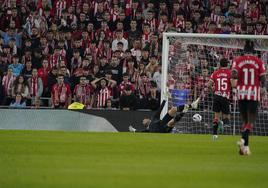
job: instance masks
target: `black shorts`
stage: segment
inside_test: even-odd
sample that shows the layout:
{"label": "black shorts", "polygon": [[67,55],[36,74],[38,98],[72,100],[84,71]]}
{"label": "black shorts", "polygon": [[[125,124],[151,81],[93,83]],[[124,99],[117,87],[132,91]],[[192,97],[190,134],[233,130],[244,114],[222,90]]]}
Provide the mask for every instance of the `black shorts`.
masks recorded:
{"label": "black shorts", "polygon": [[214,95],[213,104],[213,111],[216,112],[222,112],[224,114],[230,114],[230,103],[229,99],[228,99],[225,97],[220,96],[218,95]]}
{"label": "black shorts", "polygon": [[160,120],[160,126],[167,126],[167,124],[170,123],[168,122],[174,118],[167,113],[163,118],[164,119]]}
{"label": "black shorts", "polygon": [[248,100],[239,100],[238,103],[240,113],[245,114],[248,112],[253,113],[253,114],[257,113],[257,111],[259,103],[258,101]]}

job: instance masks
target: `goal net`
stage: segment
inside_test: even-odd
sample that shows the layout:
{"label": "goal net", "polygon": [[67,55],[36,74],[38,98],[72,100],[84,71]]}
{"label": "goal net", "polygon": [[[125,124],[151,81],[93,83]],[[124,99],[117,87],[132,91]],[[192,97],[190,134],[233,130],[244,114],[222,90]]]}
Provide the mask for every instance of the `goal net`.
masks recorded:
{"label": "goal net", "polygon": [[[251,39],[254,43],[256,54],[264,63],[267,67],[268,57],[268,36],[252,35],[233,35],[211,34],[176,33],[175,33],[164,33],[163,36],[162,71],[162,83],[161,87],[162,97],[165,96],[166,91],[169,91],[168,107],[164,108],[163,115],[170,106],[178,106],[185,102],[189,104],[198,97],[201,97],[199,108],[196,110],[190,110],[176,126],[177,131],[184,133],[193,133],[212,134],[212,123],[214,114],[212,110],[213,104],[213,93],[208,88],[207,86],[211,73],[219,67],[219,60],[224,57],[230,61],[230,68],[234,58],[243,54],[243,50],[246,39]],[[254,125],[253,135],[268,135],[268,96],[264,96],[260,102],[258,118]],[[237,102],[235,94],[232,94],[230,107],[231,111],[231,121],[229,126],[222,126],[220,132],[223,134],[239,134],[241,125]],[[202,122],[193,122],[192,117],[196,112],[202,116]]]}

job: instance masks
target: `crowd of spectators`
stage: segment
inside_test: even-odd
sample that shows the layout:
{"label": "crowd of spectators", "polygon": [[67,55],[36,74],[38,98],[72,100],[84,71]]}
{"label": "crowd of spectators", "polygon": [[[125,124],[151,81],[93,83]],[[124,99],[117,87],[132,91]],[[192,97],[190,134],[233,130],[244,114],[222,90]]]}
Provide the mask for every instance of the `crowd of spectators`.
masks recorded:
{"label": "crowd of spectators", "polygon": [[[161,73],[162,33],[170,31],[192,33],[247,34],[263,35],[267,34],[267,17],[268,3],[264,0],[157,0],[25,0],[2,0],[0,12],[0,79],[1,83],[0,103],[4,105],[25,105],[29,106],[40,105],[40,98],[51,98],[50,102],[42,100],[41,105],[56,108],[65,108],[73,101],[81,102],[89,108],[120,108],[126,110],[141,108],[156,109],[159,105],[160,97]],[[198,70],[201,75],[208,75],[214,64],[204,70]],[[205,57],[197,57],[197,63],[201,65],[205,61]],[[202,89],[202,84],[198,86]]]}

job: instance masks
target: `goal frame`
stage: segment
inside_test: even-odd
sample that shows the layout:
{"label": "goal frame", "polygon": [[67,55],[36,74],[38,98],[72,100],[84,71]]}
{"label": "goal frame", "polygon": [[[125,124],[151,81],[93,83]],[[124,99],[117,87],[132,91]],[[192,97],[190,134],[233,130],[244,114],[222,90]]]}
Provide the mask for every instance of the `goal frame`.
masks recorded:
{"label": "goal frame", "polygon": [[[162,44],[162,66],[161,85],[161,103],[164,99],[167,100],[167,104],[168,104],[168,98],[165,98],[167,90],[167,83],[168,73],[169,53],[169,38],[174,37],[178,37],[205,38],[214,39],[212,38],[225,39],[223,38],[230,39],[264,39],[268,40],[268,35],[248,35],[228,34],[213,34],[193,33],[181,33],[169,32],[165,32],[163,33]],[[169,105],[165,105],[161,114],[161,118],[162,117],[168,112],[168,106]],[[235,134],[235,121],[234,123],[234,127],[233,134]]]}

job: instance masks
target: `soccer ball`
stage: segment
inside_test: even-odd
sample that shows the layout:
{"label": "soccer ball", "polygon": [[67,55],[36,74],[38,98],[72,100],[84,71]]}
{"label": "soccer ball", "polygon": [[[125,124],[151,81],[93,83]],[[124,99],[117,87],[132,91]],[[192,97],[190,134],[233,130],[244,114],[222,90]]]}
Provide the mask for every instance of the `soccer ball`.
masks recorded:
{"label": "soccer ball", "polygon": [[199,114],[194,114],[192,118],[194,122],[201,122],[202,120],[202,116]]}

